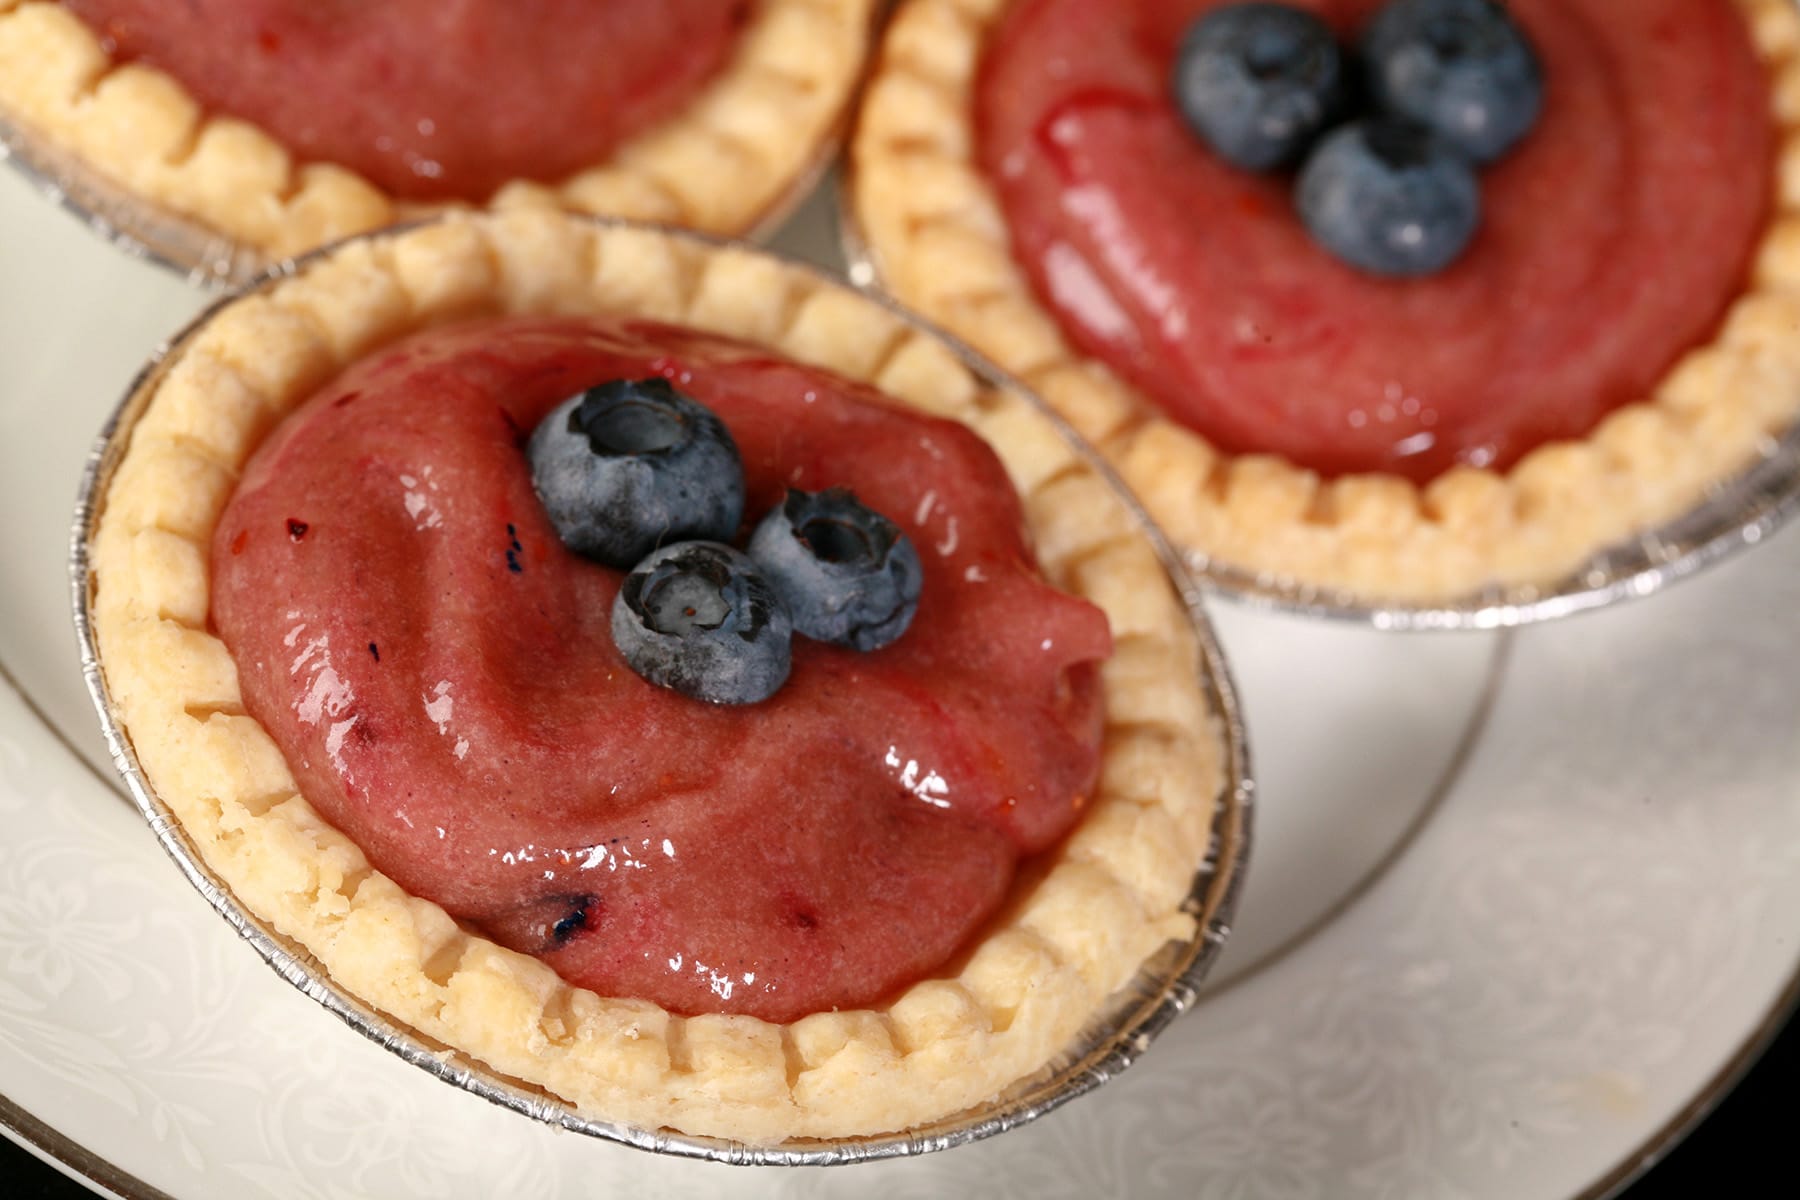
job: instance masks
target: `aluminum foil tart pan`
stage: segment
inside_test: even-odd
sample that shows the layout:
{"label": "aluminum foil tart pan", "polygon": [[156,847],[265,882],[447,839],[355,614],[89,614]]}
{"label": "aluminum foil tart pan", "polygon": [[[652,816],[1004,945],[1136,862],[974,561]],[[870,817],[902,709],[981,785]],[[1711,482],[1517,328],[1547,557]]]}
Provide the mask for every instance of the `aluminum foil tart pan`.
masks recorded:
{"label": "aluminum foil tart pan", "polygon": [[[267,272],[205,313],[158,354],[137,379],[99,438],[83,480],[72,537],[73,603],[86,680],[113,756],[132,797],[175,862],[220,914],[285,978],[360,1033],[454,1085],[540,1121],[659,1153],[743,1164],[818,1165],[872,1160],[939,1150],[1005,1132],[1094,1089],[1137,1061],[1164,1027],[1195,1003],[1198,985],[1221,954],[1244,877],[1253,809],[1246,740],[1231,679],[1185,566],[1099,459],[1042,404],[978,357],[893,306],[818,271],[742,245],[628,223],[531,214],[502,217],[452,217],[356,239]],[[609,261],[699,263],[702,274],[676,290],[691,314],[706,311],[718,271],[759,281],[750,309],[772,312],[854,313],[889,324],[906,369],[940,358],[973,380],[975,394],[999,404],[1067,459],[1066,472],[1090,473],[1098,503],[1142,535],[1151,589],[1166,588],[1170,623],[1194,656],[1178,655],[1170,669],[1206,706],[1218,770],[1205,781],[1195,836],[1210,842],[1197,861],[1179,911],[1191,916],[1191,935],[1163,944],[1048,1063],[975,1108],[892,1134],[751,1144],[598,1120],[543,1086],[503,1073],[351,994],[303,944],[257,916],[209,862],[200,842],[140,763],[142,740],[129,724],[101,653],[95,547],[120,465],[159,388],[218,322],[238,306],[265,304],[292,280],[315,281],[356,254],[381,262],[400,261],[423,240],[485,236],[505,226],[507,251],[475,257],[497,271],[501,307],[516,311],[583,311],[584,283],[567,269],[572,260],[604,276]],[[652,294],[636,266],[623,277],[640,298]],[[448,311],[467,312],[466,300],[437,295]],[[593,252],[558,253],[569,237]]]}

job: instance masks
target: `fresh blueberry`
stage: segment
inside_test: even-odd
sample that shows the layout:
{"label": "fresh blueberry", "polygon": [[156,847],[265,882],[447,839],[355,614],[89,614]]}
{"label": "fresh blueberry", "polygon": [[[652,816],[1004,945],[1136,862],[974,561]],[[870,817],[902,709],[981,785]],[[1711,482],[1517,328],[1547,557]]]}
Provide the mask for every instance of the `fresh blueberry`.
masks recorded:
{"label": "fresh blueberry", "polygon": [[1312,236],[1340,259],[1371,274],[1402,277],[1432,274],[1445,268],[1463,252],[1480,222],[1480,191],[1474,171],[1462,157],[1442,147],[1424,127],[1387,118],[1378,118],[1345,125],[1320,142],[1301,171],[1296,194],[1300,217]]}
{"label": "fresh blueberry", "polygon": [[1175,60],[1172,83],[1177,106],[1189,126],[1229,163],[1251,170],[1269,170],[1295,161],[1343,103],[1344,75],[1342,56],[1332,30],[1314,14],[1277,3],[1241,3],[1218,8],[1196,21],[1184,36]]}
{"label": "fresh blueberry", "polygon": [[888,518],[862,505],[849,490],[836,487],[816,494],[789,489],[783,503],[772,510],[753,533],[748,550],[787,605],[796,631],[814,639],[849,646],[864,653],[887,645],[902,635],[916,612],[922,583],[922,566],[910,539]]}
{"label": "fresh blueberry", "polygon": [[719,704],[754,704],[774,694],[786,680],[790,666],[792,624],[786,609],[757,564],[736,549],[715,542],[695,541],[666,546],[648,556],[626,576],[614,604],[611,623],[614,640],[625,660],[645,679],[697,699]]}
{"label": "fresh blueberry", "polygon": [[1382,110],[1429,126],[1447,144],[1477,162],[1489,162],[1508,150],[1535,125],[1543,103],[1543,80],[1539,60],[1529,40],[1501,5],[1488,0],[1392,0],[1375,18],[1364,36],[1363,47],[1373,99]]}
{"label": "fresh blueberry", "polygon": [[572,551],[611,566],[628,569],[658,545],[694,539],[726,540],[735,536],[744,505],[743,467],[735,443],[720,418],[658,377],[638,381],[616,380],[593,387],[558,406],[534,430],[527,447],[535,488],[559,536]]}

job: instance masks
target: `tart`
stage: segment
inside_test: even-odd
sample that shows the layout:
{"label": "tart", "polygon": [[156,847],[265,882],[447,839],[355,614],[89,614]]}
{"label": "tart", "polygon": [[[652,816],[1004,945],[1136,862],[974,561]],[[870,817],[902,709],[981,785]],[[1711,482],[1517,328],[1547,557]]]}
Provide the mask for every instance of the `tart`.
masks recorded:
{"label": "tart", "polygon": [[[1278,182],[1218,183],[1228,170],[1207,162],[1209,194],[1185,175],[1209,150],[1154,140],[1175,123],[1172,102],[1145,81],[1203,1],[1101,6],[1082,0],[908,0],[890,22],[853,139],[848,211],[881,286],[983,351],[1040,393],[1118,468],[1155,517],[1199,564],[1242,587],[1419,607],[1559,584],[1602,550],[1672,520],[1767,453],[1800,406],[1800,110],[1800,14],[1788,0],[1739,0],[1634,9],[1628,21],[1592,5],[1512,4],[1511,10],[1544,50],[1549,91],[1539,131],[1483,178],[1489,219],[1465,259],[1426,283],[1364,280],[1306,243]],[[1017,221],[1036,207],[1128,222],[1076,161],[1059,185],[1031,179],[1055,153],[1109,160],[1133,185],[1229,251],[1165,310],[1155,336],[1109,338],[1194,244],[1158,242],[1135,227],[1117,237],[1091,222],[1085,235],[1141,262],[1140,290],[1126,297],[1068,239]],[[1670,298],[1723,294],[1631,343],[1619,356],[1645,376],[1585,395],[1447,452],[1409,381],[1438,367],[1476,389],[1545,395],[1607,354],[1606,322],[1652,292],[1666,279]],[[1572,67],[1568,42],[1598,45],[1617,27],[1649,43],[1665,16],[1697,24],[1715,51],[1683,86],[1724,97],[1690,139],[1723,129],[1726,148],[1654,143],[1660,113],[1646,72],[1595,101],[1595,74]],[[1586,197],[1571,221],[1597,241],[1573,254],[1527,224],[1554,210],[1561,183],[1586,182],[1589,163],[1569,167],[1569,151],[1636,137],[1633,162],[1663,159],[1662,175],[1615,179],[1606,195],[1660,195],[1659,210],[1716,216],[1733,233],[1667,253],[1671,230],[1639,228],[1647,207]],[[1187,396],[1151,398],[1149,382],[1177,358],[1184,386],[1211,373],[1228,416],[1171,415]],[[1034,126],[1006,108],[1026,76],[1069,88],[1066,104]],[[1729,154],[1742,192],[1720,192],[1712,169],[1667,167]],[[1352,30],[1376,5],[1348,0],[1310,6]],[[1550,267],[1585,256],[1606,288],[1590,291]],[[1556,349],[1490,361],[1488,344],[1507,340]],[[1087,78],[1126,61],[1137,92]],[[1341,435],[1315,436],[1320,410],[1345,417]],[[1538,287],[1562,290],[1547,316],[1535,308]],[[1083,56],[1031,54],[1075,38]],[[1400,432],[1370,453],[1376,425]],[[1444,410],[1470,402],[1449,383]],[[1203,288],[1219,302],[1182,307]],[[1624,124],[1602,135],[1596,111]],[[1318,412],[1296,396],[1325,395]]]}
{"label": "tart", "polygon": [[[1196,671],[1196,631],[1149,534],[1094,467],[1021,395],[987,385],[944,345],[869,298],[769,257],[641,227],[589,223],[543,212],[444,219],[344,244],[218,308],[175,345],[128,401],[88,524],[86,604],[103,687],[96,697],[197,856],[244,908],[307,954],[330,980],[365,1004],[588,1120],[759,1144],[912,1130],[982,1104],[1051,1062],[1170,941],[1190,964],[1199,942],[1191,893],[1210,846],[1239,761],[1217,693]],[[248,536],[224,531],[239,481],[270,477],[256,450],[266,442],[277,464],[297,405],[346,406],[357,402],[357,364],[418,361],[422,337],[468,338],[476,317],[537,337],[569,337],[570,321],[635,321],[592,339],[658,321],[747,349],[766,369],[814,371],[972,429],[997,447],[1045,582],[1105,612],[1113,651],[1097,671],[1096,779],[1071,832],[1025,862],[991,917],[949,958],[865,1004],[767,1020],[747,1012],[698,1011],[690,995],[662,1005],[572,986],[540,958],[502,945],[374,868],[364,848],[326,821],[299,782],[311,775],[252,713],[251,672],[225,646],[213,563],[246,550]],[[308,692],[330,718],[320,756],[360,753],[382,739],[355,729],[336,680]],[[500,583],[535,571],[550,551],[521,520],[489,564]],[[451,497],[414,478],[403,507],[426,528]],[[896,784],[934,802],[943,791],[897,762]],[[299,513],[276,532],[298,545],[313,532]],[[922,523],[937,500],[929,478],[914,480]],[[485,587],[470,582],[434,604],[451,610]],[[418,724],[450,718],[430,694]],[[480,492],[453,502],[485,511],[495,503]],[[916,686],[913,708],[933,708],[928,685]],[[301,633],[296,668],[315,650]]]}
{"label": "tart", "polygon": [[93,173],[139,202],[269,257],[286,257],[338,238],[452,205],[500,209],[560,207],[737,234],[770,219],[817,171],[860,73],[872,21],[873,0],[683,0],[675,4],[538,4],[527,22],[501,4],[333,6],[333,12],[286,0],[171,6],[126,0],[0,1],[0,126]]}

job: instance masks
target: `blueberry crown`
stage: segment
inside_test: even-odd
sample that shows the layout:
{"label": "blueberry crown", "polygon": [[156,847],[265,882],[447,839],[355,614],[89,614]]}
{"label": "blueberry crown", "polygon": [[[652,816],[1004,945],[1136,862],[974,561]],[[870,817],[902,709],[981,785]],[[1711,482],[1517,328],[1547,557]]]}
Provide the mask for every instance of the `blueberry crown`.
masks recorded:
{"label": "blueberry crown", "polygon": [[693,422],[688,409],[695,406],[665,379],[654,377],[636,381],[614,380],[589,389],[568,417],[569,432],[585,435],[594,454],[609,456],[629,456],[672,452],[692,437]]}
{"label": "blueberry crown", "polygon": [[816,494],[793,489],[787,491],[782,508],[796,538],[821,562],[858,569],[880,566],[886,560],[902,535],[897,526],[888,518],[861,505],[849,489],[831,488]]}

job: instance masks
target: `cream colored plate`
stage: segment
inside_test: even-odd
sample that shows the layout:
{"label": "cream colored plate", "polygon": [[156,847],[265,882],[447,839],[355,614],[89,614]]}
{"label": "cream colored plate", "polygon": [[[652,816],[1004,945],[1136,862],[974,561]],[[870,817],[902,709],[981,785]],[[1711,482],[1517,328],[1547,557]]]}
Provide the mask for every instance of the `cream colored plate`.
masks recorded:
{"label": "cream colored plate", "polygon": [[[946,1194],[1345,1197],[1415,1195],[1554,1200],[1580,1195],[1652,1146],[1780,1007],[1800,956],[1800,744],[1794,720],[1800,671],[1800,537],[1790,534],[1665,596],[1519,634],[1501,669],[1491,634],[1395,639],[1279,615],[1227,609],[1216,615],[1239,677],[1262,779],[1256,862],[1218,990],[1121,1080],[1028,1128],[941,1155],[830,1171],[732,1170],[564,1136],[441,1084],[358,1037],[266,969],[171,868],[140,819],[82,756],[106,761],[77,670],[64,572],[68,512],[90,439],[147,352],[206,300],[163,271],[122,258],[14,177],[0,180],[0,490],[12,518],[0,527],[0,663],[17,685],[0,688],[0,1092],[62,1148],[81,1146],[118,1169],[121,1195],[156,1188],[182,1200],[414,1195],[896,1197]],[[1459,772],[1451,761],[1496,669],[1494,707]],[[804,243],[832,244],[815,208],[794,228]]]}

